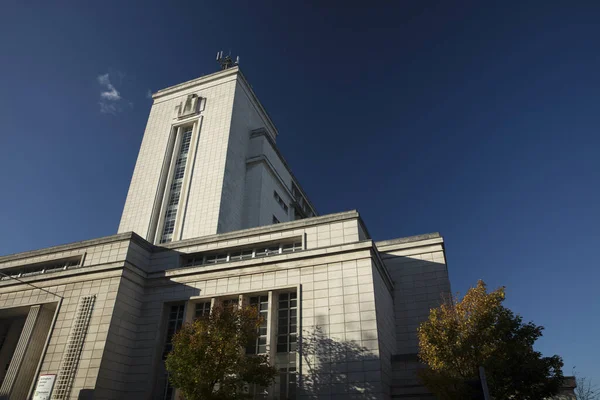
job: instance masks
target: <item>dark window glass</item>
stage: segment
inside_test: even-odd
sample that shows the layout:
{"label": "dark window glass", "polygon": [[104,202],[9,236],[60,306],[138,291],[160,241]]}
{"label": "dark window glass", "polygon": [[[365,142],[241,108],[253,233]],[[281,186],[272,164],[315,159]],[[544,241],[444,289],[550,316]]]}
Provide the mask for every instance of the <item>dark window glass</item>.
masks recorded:
{"label": "dark window glass", "polygon": [[291,292],[289,293],[280,293],[278,297],[278,316],[277,339],[277,352],[291,352],[296,350],[297,346],[297,319],[296,292]]}

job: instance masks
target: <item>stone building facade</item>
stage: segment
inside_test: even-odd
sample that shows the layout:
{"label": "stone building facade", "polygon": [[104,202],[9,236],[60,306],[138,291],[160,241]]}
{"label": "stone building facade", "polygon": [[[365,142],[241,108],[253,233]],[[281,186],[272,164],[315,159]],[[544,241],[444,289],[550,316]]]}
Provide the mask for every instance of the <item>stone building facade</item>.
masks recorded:
{"label": "stone building facade", "polygon": [[168,384],[163,357],[170,350],[170,338],[182,324],[208,312],[217,303],[257,304],[267,322],[266,332],[259,337],[254,351],[268,354],[280,372],[275,384],[265,392],[254,392],[254,398],[287,399],[347,399],[430,398],[415,379],[417,346],[416,327],[450,289],[443,240],[439,233],[375,242],[357,211],[319,216],[276,147],[277,131],[237,67],[156,92],[117,235],[0,257],[0,398],[105,399],[174,399],[179,394]]}

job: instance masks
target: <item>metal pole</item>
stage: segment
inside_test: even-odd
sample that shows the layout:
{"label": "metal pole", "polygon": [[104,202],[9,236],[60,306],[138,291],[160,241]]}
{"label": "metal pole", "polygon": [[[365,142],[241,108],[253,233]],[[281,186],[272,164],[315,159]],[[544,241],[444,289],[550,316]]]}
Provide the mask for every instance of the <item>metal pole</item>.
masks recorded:
{"label": "metal pole", "polygon": [[479,370],[480,379],[484,395],[485,400],[490,400],[490,396],[485,373],[484,368],[480,365]]}

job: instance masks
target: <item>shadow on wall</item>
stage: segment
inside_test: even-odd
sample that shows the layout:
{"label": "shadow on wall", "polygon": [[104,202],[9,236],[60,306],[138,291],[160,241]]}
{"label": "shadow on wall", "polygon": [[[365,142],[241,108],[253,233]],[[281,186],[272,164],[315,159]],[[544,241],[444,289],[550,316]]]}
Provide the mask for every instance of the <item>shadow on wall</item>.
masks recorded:
{"label": "shadow on wall", "polygon": [[338,341],[328,336],[320,326],[316,326],[313,331],[304,331],[300,351],[303,372],[299,382],[300,398],[318,398],[345,399],[349,398],[364,399],[379,399],[381,391],[381,384],[380,379],[369,380],[367,371],[374,371],[375,375],[379,376],[380,363],[379,358],[366,348],[352,341]]}
{"label": "shadow on wall", "polygon": [[92,389],[81,389],[79,393],[78,400],[94,400],[94,390]]}
{"label": "shadow on wall", "polygon": [[403,255],[397,254],[393,251],[381,250],[381,256],[394,282],[394,319],[396,338],[396,344],[395,353],[392,357],[392,396],[399,398],[413,399],[417,398],[426,399],[435,399],[424,386],[416,373],[425,366],[418,360],[418,341],[417,330],[420,323],[426,321],[432,308],[436,308],[445,300],[451,298],[451,289],[444,255],[441,246],[437,248],[429,248],[421,253],[410,255]]}

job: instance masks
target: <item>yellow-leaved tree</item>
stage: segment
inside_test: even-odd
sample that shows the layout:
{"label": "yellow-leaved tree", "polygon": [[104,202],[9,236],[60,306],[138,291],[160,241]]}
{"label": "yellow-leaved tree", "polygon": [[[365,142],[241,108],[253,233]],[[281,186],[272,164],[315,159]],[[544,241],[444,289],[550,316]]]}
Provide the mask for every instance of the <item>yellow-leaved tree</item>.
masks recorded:
{"label": "yellow-leaved tree", "polygon": [[253,397],[247,390],[248,386],[269,387],[273,382],[278,371],[269,362],[267,355],[261,354],[247,353],[246,348],[249,344],[255,342],[262,320],[256,307],[250,306],[237,307],[227,306],[214,306],[209,315],[198,319],[192,323],[186,324],[173,336],[173,351],[167,355],[166,365],[172,385],[180,390],[186,400],[233,400]]}
{"label": "yellow-leaved tree", "polygon": [[480,280],[475,287],[470,289],[461,301],[457,298],[446,301],[439,307],[431,310],[428,320],[422,323],[418,329],[419,347],[419,357],[428,367],[420,371],[419,376],[425,386],[441,400],[456,400],[469,398],[471,389],[466,381],[477,378],[479,366],[484,367],[491,396],[498,400],[508,399],[537,400],[547,398],[557,393],[562,385],[563,377],[561,370],[563,364],[560,356],[544,357],[533,348],[534,343],[542,334],[543,327],[537,326],[531,322],[524,323],[522,317],[514,313],[503,305],[505,298],[505,288],[500,288],[488,293],[485,283]]}

